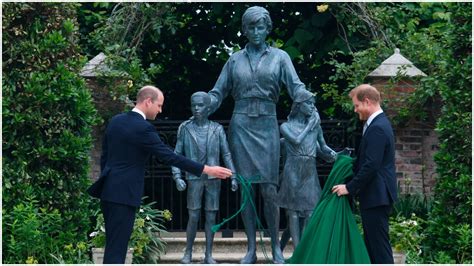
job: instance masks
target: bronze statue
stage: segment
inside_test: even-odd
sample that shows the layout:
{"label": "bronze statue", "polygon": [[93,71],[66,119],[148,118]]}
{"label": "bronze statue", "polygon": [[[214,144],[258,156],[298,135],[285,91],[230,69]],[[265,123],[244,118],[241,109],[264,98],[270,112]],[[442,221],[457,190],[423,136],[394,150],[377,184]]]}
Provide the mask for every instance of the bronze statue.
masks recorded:
{"label": "bronze statue", "polygon": [[[314,104],[315,100],[312,94],[306,91],[297,92],[292,105],[291,111],[288,117],[288,121],[281,125],[280,130],[283,136],[283,146],[285,157],[284,169],[282,174],[282,178],[276,201],[278,206],[286,209],[288,220],[290,234],[295,248],[298,245],[301,233],[304,226],[311,216],[312,212],[320,198],[321,190],[316,167],[316,157],[319,156],[330,163],[335,160],[337,153],[328,146],[325,141],[320,123],[320,118],[317,110]],[[299,223],[302,218],[304,223]]]}
{"label": "bronze statue", "polygon": [[[193,117],[181,124],[178,130],[177,145],[176,143],[175,152],[196,161],[209,165],[219,165],[219,161],[221,156],[227,168],[231,169],[235,174],[235,170],[223,127],[218,123],[208,120],[209,113],[210,99],[209,95],[204,92],[196,92],[191,97],[191,106]],[[219,208],[219,200],[221,184],[220,179],[203,174],[200,176],[196,176],[190,173],[186,173],[186,177],[188,189],[187,194],[187,205],[189,216],[186,232],[187,240],[186,249],[183,257],[180,262],[186,264],[191,263],[192,257],[192,249],[196,235],[197,228],[200,216],[201,204],[204,195],[206,249],[204,263],[209,264],[213,264],[217,262],[212,258],[212,249],[214,234],[211,229],[216,220],[216,215]],[[172,166],[173,179],[175,180],[177,189],[180,191],[186,190],[186,183],[181,177],[181,169]],[[232,177],[232,191],[237,191],[238,184],[234,174]]]}
{"label": "bronze statue", "polygon": [[[277,194],[279,170],[280,144],[279,132],[276,114],[276,108],[282,84],[286,87],[291,98],[295,97],[296,92],[306,90],[304,85],[299,79],[289,56],[285,51],[269,46],[265,41],[272,28],[272,22],[268,12],[264,7],[254,6],[247,9],[242,17],[242,29],[249,42],[244,49],[232,54],[224,66],[214,87],[209,93],[211,97],[211,112],[215,111],[227,96],[231,95],[235,102],[234,109],[229,128],[229,144],[236,168],[236,172],[259,186],[264,202],[264,211],[265,219],[272,242],[272,254],[274,263],[284,263],[279,241],[279,209],[275,201]],[[248,241],[248,248],[247,253],[240,263],[248,264],[256,262],[256,214],[248,203],[242,212],[242,216]]]}

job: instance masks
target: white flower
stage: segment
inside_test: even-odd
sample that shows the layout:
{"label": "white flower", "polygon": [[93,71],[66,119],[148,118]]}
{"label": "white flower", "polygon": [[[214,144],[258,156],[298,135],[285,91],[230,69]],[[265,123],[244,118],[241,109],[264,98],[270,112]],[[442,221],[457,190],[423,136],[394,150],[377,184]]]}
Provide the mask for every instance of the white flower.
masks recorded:
{"label": "white flower", "polygon": [[151,220],[149,216],[147,214],[146,219],[147,220]]}
{"label": "white flower", "polygon": [[321,13],[325,12],[328,8],[328,5],[326,4],[322,5],[317,6],[317,11]]}
{"label": "white flower", "polygon": [[88,236],[92,237],[96,237],[94,236],[98,235],[98,232],[95,231],[93,232]]}
{"label": "white flower", "polygon": [[141,213],[143,213],[144,211],[141,207],[139,211]]}

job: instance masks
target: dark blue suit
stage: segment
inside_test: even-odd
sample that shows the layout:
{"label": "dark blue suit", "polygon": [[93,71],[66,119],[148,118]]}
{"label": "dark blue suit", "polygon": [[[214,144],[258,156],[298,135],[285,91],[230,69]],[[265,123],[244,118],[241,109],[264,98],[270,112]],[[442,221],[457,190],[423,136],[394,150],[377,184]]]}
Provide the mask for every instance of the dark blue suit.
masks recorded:
{"label": "dark blue suit", "polygon": [[350,194],[359,198],[365,240],[369,254],[372,263],[393,263],[393,257],[388,234],[388,217],[390,213],[392,204],[397,200],[397,186],[395,168],[395,150],[393,129],[388,119],[383,112],[374,118],[363,136],[360,145],[357,159],[355,165],[354,176],[351,180],[347,182],[346,187]]}
{"label": "dark blue suit", "polygon": [[200,176],[203,170],[203,165],[176,154],[166,145],[161,141],[156,130],[153,125],[145,120],[138,112],[131,112],[120,114],[113,117],[108,124],[103,141],[101,160],[101,171],[100,178],[87,190],[90,195],[101,199],[101,205],[106,225],[106,246],[104,258],[104,263],[124,263],[126,251],[134,223],[136,208],[140,206],[144,188],[144,181],[145,163],[153,153],[162,163],[180,168],[195,175]]}

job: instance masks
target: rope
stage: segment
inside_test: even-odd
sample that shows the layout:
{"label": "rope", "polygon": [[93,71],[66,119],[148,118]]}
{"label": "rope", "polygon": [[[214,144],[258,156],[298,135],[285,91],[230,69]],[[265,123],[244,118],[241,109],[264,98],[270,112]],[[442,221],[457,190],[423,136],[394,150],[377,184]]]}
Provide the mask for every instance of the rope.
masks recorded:
{"label": "rope", "polygon": [[272,263],[267,254],[263,241],[263,227],[261,222],[258,216],[255,204],[252,198],[253,193],[252,192],[252,182],[249,180],[257,180],[261,179],[260,177],[252,178],[245,178],[238,174],[237,175],[237,180],[240,184],[241,189],[242,201],[240,209],[235,213],[229,217],[224,219],[222,222],[211,227],[212,232],[215,233],[220,229],[220,227],[229,221],[234,218],[240,213],[241,213],[246,206],[249,201],[256,217],[257,229],[259,233],[260,240],[260,244],[265,258],[268,263]]}

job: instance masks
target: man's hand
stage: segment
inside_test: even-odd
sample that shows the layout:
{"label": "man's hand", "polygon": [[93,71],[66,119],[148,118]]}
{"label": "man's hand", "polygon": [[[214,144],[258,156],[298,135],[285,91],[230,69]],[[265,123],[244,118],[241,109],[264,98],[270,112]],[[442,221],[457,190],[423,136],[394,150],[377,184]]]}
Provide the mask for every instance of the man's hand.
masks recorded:
{"label": "man's hand", "polygon": [[231,190],[234,192],[238,190],[238,183],[237,179],[233,178],[231,182]]}
{"label": "man's hand", "polygon": [[337,185],[333,186],[332,191],[332,193],[337,193],[338,196],[348,195],[349,193],[347,189],[345,184],[339,184],[341,185]]}
{"label": "man's hand", "polygon": [[175,178],[176,186],[177,190],[180,191],[184,191],[186,188],[186,183],[183,179],[179,178]]}
{"label": "man's hand", "polygon": [[210,176],[212,176],[221,179],[225,179],[231,176],[232,174],[231,170],[223,167],[217,166],[211,166],[205,165],[203,172],[204,173]]}

